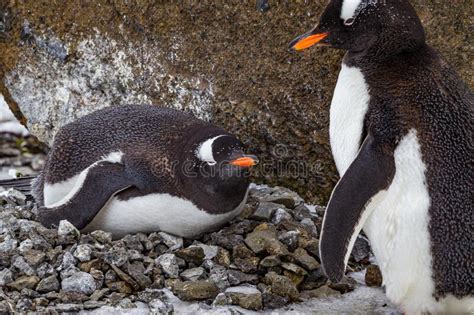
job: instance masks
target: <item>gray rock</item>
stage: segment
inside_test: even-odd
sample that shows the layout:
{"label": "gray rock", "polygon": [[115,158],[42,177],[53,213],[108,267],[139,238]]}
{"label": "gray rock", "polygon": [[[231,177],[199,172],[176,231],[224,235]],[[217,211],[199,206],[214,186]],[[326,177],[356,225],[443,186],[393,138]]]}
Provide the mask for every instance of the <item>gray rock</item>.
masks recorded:
{"label": "gray rock", "polygon": [[182,300],[186,301],[191,300],[197,300],[214,299],[219,292],[219,288],[211,281],[197,280],[199,281],[193,281],[179,282],[172,287],[172,292]]}
{"label": "gray rock", "polygon": [[279,275],[274,272],[270,272],[265,275],[265,281],[270,285],[272,293],[285,297],[292,301],[296,301],[298,299],[299,295],[298,289],[296,287],[290,279],[284,276]]}
{"label": "gray rock", "polygon": [[242,235],[232,234],[227,234],[219,232],[217,233],[212,233],[211,238],[213,243],[228,250],[232,250],[233,247],[243,243],[244,239]]}
{"label": "gray rock", "polygon": [[102,301],[97,301],[89,300],[91,301],[86,301],[83,303],[83,307],[85,310],[89,310],[98,308],[102,307],[106,305],[106,302]]}
{"label": "gray rock", "polygon": [[228,305],[231,301],[226,297],[225,293],[219,293],[214,300],[212,304],[213,307],[216,307]]}
{"label": "gray rock", "polygon": [[90,235],[94,237],[98,242],[105,244],[110,244],[112,241],[112,234],[109,232],[105,232],[101,230],[97,230],[90,233]]}
{"label": "gray rock", "polygon": [[163,243],[171,250],[175,250],[183,247],[183,239],[180,237],[175,236],[164,232],[159,232],[158,234],[162,239]]}
{"label": "gray rock", "polygon": [[128,253],[126,249],[122,247],[118,246],[112,248],[106,252],[103,258],[107,263],[112,264],[118,267],[122,267],[126,263],[128,262]]}
{"label": "gray rock", "polygon": [[281,261],[279,257],[274,255],[269,255],[271,256],[267,256],[260,261],[260,265],[263,267],[268,268],[276,267],[281,265]]}
{"label": "gray rock", "polygon": [[21,253],[24,253],[28,251],[29,250],[33,249],[34,244],[33,244],[32,240],[28,239],[26,239],[19,244],[18,249]]}
{"label": "gray rock", "polygon": [[141,288],[145,288],[150,286],[152,282],[150,278],[145,274],[145,267],[142,262],[134,262],[128,264],[127,269],[128,274],[139,284]]}
{"label": "gray rock", "polygon": [[59,271],[64,270],[66,270],[72,267],[75,267],[77,261],[73,255],[70,252],[66,251],[63,255],[61,264],[58,269]]}
{"label": "gray rock", "polygon": [[199,246],[191,246],[187,248],[182,248],[178,250],[175,252],[176,256],[177,256],[183,259],[187,262],[190,262],[196,265],[201,265],[206,255],[203,248]]}
{"label": "gray rock", "polygon": [[52,307],[51,309],[61,313],[66,312],[77,312],[82,310],[83,308],[82,304],[63,303],[62,303],[55,305],[53,309]]}
{"label": "gray rock", "polygon": [[300,233],[297,231],[288,231],[283,233],[282,233],[278,236],[278,240],[287,246],[290,251],[294,251],[298,246],[298,242]]}
{"label": "gray rock", "polygon": [[13,274],[10,269],[4,268],[6,269],[1,270],[0,273],[0,286],[4,286],[12,282],[13,280]]}
{"label": "gray rock", "polygon": [[32,310],[33,304],[31,300],[27,298],[22,298],[18,300],[16,304],[16,310],[21,312],[22,311]]}
{"label": "gray rock", "polygon": [[266,309],[272,309],[281,308],[288,304],[289,300],[287,297],[285,297],[268,292],[263,292],[265,293],[262,293],[263,304]]}
{"label": "gray rock", "polygon": [[136,250],[139,251],[143,251],[144,248],[140,240],[138,235],[132,235],[128,234],[123,237],[122,240],[125,244],[128,249]]}
{"label": "gray rock", "polygon": [[293,214],[294,218],[298,221],[300,221],[306,218],[312,219],[317,217],[317,215],[315,212],[311,212],[309,208],[305,205],[303,204],[298,205],[294,210],[293,208]]}
{"label": "gray rock", "polygon": [[305,219],[301,220],[301,224],[310,232],[313,237],[318,237],[318,232],[316,227],[312,219],[308,218],[303,218]]}
{"label": "gray rock", "polygon": [[52,265],[46,262],[44,262],[38,266],[36,270],[37,274],[40,278],[44,278],[50,275],[56,274],[55,273],[55,271]]}
{"label": "gray rock", "polygon": [[295,264],[291,263],[286,263],[286,262],[281,264],[282,268],[291,272],[298,275],[303,276],[307,275],[307,271],[299,266]]}
{"label": "gray rock", "polygon": [[230,267],[238,269],[245,273],[253,273],[257,272],[258,267],[260,260],[258,257],[253,256],[253,257],[240,258],[236,258]]}
{"label": "gray rock", "polygon": [[243,283],[256,284],[258,283],[258,275],[254,274],[247,274],[237,270],[229,270],[228,273],[228,279],[231,286],[236,286]]}
{"label": "gray rock", "polygon": [[60,287],[59,281],[58,280],[56,276],[53,275],[48,277],[41,280],[38,284],[36,288],[36,290],[40,293],[45,293],[53,291],[58,291]]}
{"label": "gray rock", "polygon": [[275,212],[273,216],[271,221],[275,224],[277,224],[283,221],[284,220],[292,220],[292,216],[283,208],[278,208]]}
{"label": "gray rock", "polygon": [[312,290],[320,287],[327,283],[327,279],[328,280],[324,273],[321,266],[320,268],[319,268],[315,270],[314,270],[307,275],[304,280],[300,287],[301,287],[302,290]]}
{"label": "gray rock", "polygon": [[228,273],[227,269],[222,266],[216,265],[215,265],[210,269],[209,280],[212,282],[221,290],[223,290],[228,287],[230,286],[230,284],[228,278]]}
{"label": "gray rock", "polygon": [[251,219],[263,221],[269,221],[274,213],[277,209],[282,208],[282,205],[280,204],[269,202],[260,202],[259,205],[256,210],[250,217]]}
{"label": "gray rock", "polygon": [[272,202],[284,205],[286,208],[293,209],[298,205],[304,202],[302,198],[296,193],[287,188],[277,186],[270,188],[270,193],[265,193],[257,197],[261,201]]}
{"label": "gray rock", "polygon": [[173,278],[178,278],[179,268],[179,267],[177,263],[176,256],[173,254],[164,254],[160,256],[155,260],[156,265],[158,265],[168,277]]}
{"label": "gray rock", "polygon": [[151,310],[154,314],[173,314],[174,310],[174,308],[172,304],[166,303],[163,300],[159,299],[155,299],[149,302],[149,306]]}
{"label": "gray rock", "polygon": [[88,273],[84,272],[77,272],[71,276],[61,281],[61,285],[62,289],[67,292],[70,291],[74,291],[82,293],[89,295],[93,293],[96,289],[95,279]]}
{"label": "gray rock", "polygon": [[8,253],[16,249],[18,244],[18,241],[10,235],[8,233],[7,235],[3,241],[3,242],[0,243],[0,254],[3,253]]}
{"label": "gray rock", "polygon": [[81,244],[80,246],[79,244],[73,254],[75,258],[82,262],[89,261],[91,260],[92,249],[89,245],[85,244]]}
{"label": "gray rock", "polygon": [[205,275],[205,271],[204,268],[200,267],[196,267],[196,268],[187,269],[180,274],[181,278],[186,281],[195,281],[201,279]]}
{"label": "gray rock", "polygon": [[305,268],[306,270],[311,271],[316,269],[320,267],[320,265],[318,261],[313,257],[308,254],[307,251],[301,248],[298,248],[294,251],[293,256],[298,264]]}
{"label": "gray rock", "polygon": [[8,188],[10,189],[2,191],[0,193],[0,198],[13,205],[25,205],[26,201],[26,197],[24,194],[17,190],[12,188]]}
{"label": "gray rock", "polygon": [[25,258],[21,256],[18,256],[12,260],[12,265],[16,268],[22,273],[29,276],[36,274],[36,272],[33,267],[32,267],[26,262]]}
{"label": "gray rock", "polygon": [[325,298],[333,296],[339,296],[342,294],[338,291],[334,290],[329,287],[325,285],[317,289],[306,291],[302,291],[300,295],[301,300],[306,300],[314,298]]}
{"label": "gray rock", "polygon": [[80,233],[78,229],[68,221],[66,220],[61,220],[59,223],[58,229],[58,233],[59,241],[62,244],[69,244],[73,243],[80,238]]}
{"label": "gray rock", "polygon": [[368,240],[360,235],[359,235],[356,240],[354,244],[354,246],[351,255],[355,262],[360,262],[365,259],[368,259],[370,256],[370,246]]}
{"label": "gray rock", "polygon": [[267,242],[276,238],[276,229],[267,225],[268,224],[262,224],[256,228],[253,232],[249,233],[245,239],[245,243],[254,253],[259,254],[263,253],[265,250],[265,246]]}
{"label": "gray rock", "polygon": [[261,310],[263,306],[262,299],[262,295],[260,291],[256,287],[247,285],[240,286],[227,288],[225,292],[226,297],[230,300],[232,304],[237,305],[243,308],[256,311]]}

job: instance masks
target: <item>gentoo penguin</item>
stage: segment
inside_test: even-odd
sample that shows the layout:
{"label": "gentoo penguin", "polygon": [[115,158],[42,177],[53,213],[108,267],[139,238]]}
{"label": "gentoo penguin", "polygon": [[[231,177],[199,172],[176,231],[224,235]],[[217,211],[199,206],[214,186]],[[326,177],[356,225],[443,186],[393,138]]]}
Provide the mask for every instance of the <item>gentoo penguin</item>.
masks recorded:
{"label": "gentoo penguin", "polygon": [[78,228],[86,232],[98,229],[112,232],[114,238],[128,233],[162,231],[185,237],[193,237],[222,225],[240,213],[245,202],[249,183],[248,171],[257,161],[256,157],[244,154],[242,143],[232,135],[219,128],[180,111],[151,105],[126,105],[106,108],[87,115],[65,126],[57,133],[43,169],[33,184],[33,194],[39,205],[39,220],[46,226],[58,224],[60,220],[67,219]]}
{"label": "gentoo penguin", "polygon": [[373,250],[382,272],[388,297],[407,313],[461,313],[474,311],[472,255],[473,243],[473,120],[474,97],[471,91],[439,53],[426,44],[423,27],[414,9],[407,0],[331,0],[324,12],[317,27],[295,39],[290,45],[297,51],[318,44],[346,50],[330,109],[330,140],[333,156],[341,178],[333,192],[325,214],[320,242],[320,252],[323,268],[331,281],[340,282],[356,238],[362,228],[370,240]]}

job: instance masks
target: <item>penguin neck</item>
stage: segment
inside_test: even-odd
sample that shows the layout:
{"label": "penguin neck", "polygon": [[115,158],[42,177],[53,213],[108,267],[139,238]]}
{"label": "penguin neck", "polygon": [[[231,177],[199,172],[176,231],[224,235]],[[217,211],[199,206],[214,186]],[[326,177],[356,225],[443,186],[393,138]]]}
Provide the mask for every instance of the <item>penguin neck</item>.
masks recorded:
{"label": "penguin neck", "polygon": [[396,59],[403,56],[406,56],[420,53],[428,49],[428,45],[424,42],[415,43],[405,46],[398,46],[395,44],[385,45],[382,47],[378,44],[374,44],[367,49],[362,51],[348,51],[345,56],[343,62],[347,65],[352,66],[356,66],[360,68],[365,68],[373,66],[375,64],[383,64],[388,61]]}

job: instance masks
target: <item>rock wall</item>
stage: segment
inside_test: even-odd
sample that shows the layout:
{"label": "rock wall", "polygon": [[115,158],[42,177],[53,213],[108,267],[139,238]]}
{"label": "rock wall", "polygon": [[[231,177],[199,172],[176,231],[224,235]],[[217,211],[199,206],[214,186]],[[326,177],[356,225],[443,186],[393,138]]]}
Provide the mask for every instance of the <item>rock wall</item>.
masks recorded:
{"label": "rock wall", "polygon": [[[28,1],[0,0],[0,91],[15,114],[41,140],[49,143],[60,126],[98,108],[126,103],[146,103],[188,110],[238,135],[254,153],[259,154],[263,162],[255,174],[257,181],[291,187],[313,203],[325,203],[337,178],[330,154],[328,138],[328,107],[336,80],[342,52],[323,48],[312,49],[301,53],[288,52],[287,46],[291,38],[313,27],[327,0],[303,1],[269,1],[266,10],[258,10],[255,1],[116,1],[96,0],[53,2],[44,0]],[[445,55],[472,87],[472,48],[470,44],[472,6],[469,0],[445,1],[416,1],[415,5],[427,29],[429,41]]]}

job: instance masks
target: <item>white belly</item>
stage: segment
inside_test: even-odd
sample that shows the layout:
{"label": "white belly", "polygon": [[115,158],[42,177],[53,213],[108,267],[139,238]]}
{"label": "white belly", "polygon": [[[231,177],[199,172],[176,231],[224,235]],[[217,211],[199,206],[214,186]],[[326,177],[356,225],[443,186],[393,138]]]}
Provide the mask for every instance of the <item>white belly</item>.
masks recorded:
{"label": "white belly", "polygon": [[331,149],[340,176],[342,176],[355,158],[358,152],[361,141],[364,120],[370,98],[368,91],[368,86],[361,71],[355,67],[348,67],[343,62],[334,93],[330,110],[330,126],[329,130]]}
{"label": "white belly", "polygon": [[[404,311],[410,314],[416,314],[422,312],[449,312],[457,309],[467,311],[467,299],[460,301],[451,296],[438,302],[433,298],[434,288],[434,282],[432,278],[432,262],[430,244],[430,237],[428,228],[430,199],[425,178],[425,166],[423,162],[415,130],[411,130],[402,140],[395,151],[395,158],[396,172],[392,183],[386,192],[380,193],[383,198],[375,198],[369,206],[374,209],[364,226],[364,231],[370,240],[372,248],[382,272],[387,295],[394,303],[401,305]],[[472,297],[469,303],[473,303]]]}
{"label": "white belly", "polygon": [[229,213],[213,215],[199,209],[192,202],[167,194],[151,194],[149,195],[133,198],[125,201],[114,198],[107,204],[84,230],[84,232],[89,232],[95,230],[104,230],[112,233],[115,238],[120,237],[126,234],[142,232],[146,233],[159,231],[163,231],[172,234],[185,237],[193,237],[214,229],[224,224],[232,219],[242,211],[246,200],[246,196],[238,207]]}

